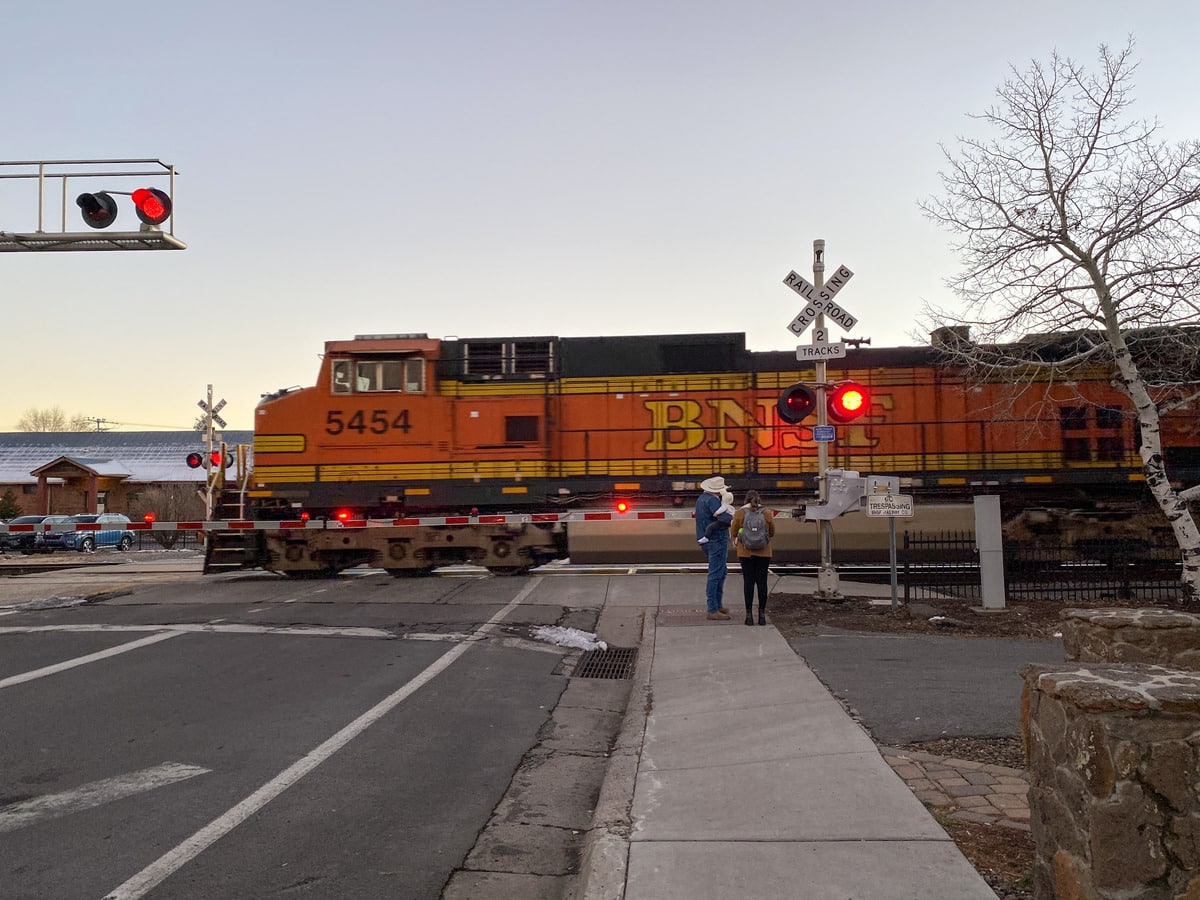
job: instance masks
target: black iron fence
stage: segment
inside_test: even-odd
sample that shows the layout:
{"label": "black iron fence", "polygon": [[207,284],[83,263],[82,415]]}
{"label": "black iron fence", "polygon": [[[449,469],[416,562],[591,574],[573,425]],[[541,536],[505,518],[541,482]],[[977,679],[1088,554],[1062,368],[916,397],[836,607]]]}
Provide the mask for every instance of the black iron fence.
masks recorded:
{"label": "black iron fence", "polygon": [[203,550],[205,545],[203,533],[198,531],[138,531],[134,533],[135,537],[134,550],[157,550],[161,549],[180,550],[191,550],[196,549]]}
{"label": "black iron fence", "polygon": [[[1170,535],[1157,535],[1149,539],[1109,538],[1063,542],[1048,540],[1033,542],[1006,542],[1004,549],[1006,595],[1009,600],[1074,599],[1093,601],[1108,599],[1172,602],[1184,599],[1180,550]],[[903,583],[905,600],[950,597],[971,601],[981,601],[979,564],[973,532],[906,533],[898,553],[899,580]]]}
{"label": "black iron fence", "polygon": [[981,601],[981,589],[979,560],[973,531],[951,531],[927,533],[904,531],[902,544],[897,550],[898,581],[903,588],[904,601],[950,597],[971,601]]}

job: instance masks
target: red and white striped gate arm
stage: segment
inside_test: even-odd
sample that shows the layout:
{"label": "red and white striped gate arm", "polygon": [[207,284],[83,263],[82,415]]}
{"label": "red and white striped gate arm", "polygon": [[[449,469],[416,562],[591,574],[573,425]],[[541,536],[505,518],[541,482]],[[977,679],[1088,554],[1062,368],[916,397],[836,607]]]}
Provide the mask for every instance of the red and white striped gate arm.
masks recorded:
{"label": "red and white striped gate arm", "polygon": [[[368,519],[224,520],[161,522],[129,522],[122,529],[138,532],[322,530],[332,529],[385,527],[464,526],[512,524],[543,524],[609,521],[681,520],[694,518],[694,511],[672,508],[625,511],[577,510],[559,512],[407,517],[391,519]],[[47,526],[40,524],[0,524],[0,533],[38,533],[78,531],[116,530],[96,523],[68,523]],[[775,518],[792,518],[792,511],[774,510]]]}

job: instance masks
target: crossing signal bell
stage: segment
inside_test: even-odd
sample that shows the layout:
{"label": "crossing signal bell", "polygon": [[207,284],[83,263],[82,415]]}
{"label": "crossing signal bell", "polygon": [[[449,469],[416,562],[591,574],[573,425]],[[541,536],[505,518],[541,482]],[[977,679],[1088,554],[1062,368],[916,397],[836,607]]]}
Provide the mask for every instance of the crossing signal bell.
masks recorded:
{"label": "crossing signal bell", "polygon": [[810,415],[816,410],[816,393],[805,384],[797,383],[784,390],[780,396],[777,407],[781,419],[785,422],[792,424],[797,424]]}
{"label": "crossing signal bell", "polygon": [[870,404],[870,395],[867,388],[857,382],[844,382],[836,387],[829,395],[827,405],[827,410],[830,420],[839,423],[846,423],[858,418],[868,411]]}

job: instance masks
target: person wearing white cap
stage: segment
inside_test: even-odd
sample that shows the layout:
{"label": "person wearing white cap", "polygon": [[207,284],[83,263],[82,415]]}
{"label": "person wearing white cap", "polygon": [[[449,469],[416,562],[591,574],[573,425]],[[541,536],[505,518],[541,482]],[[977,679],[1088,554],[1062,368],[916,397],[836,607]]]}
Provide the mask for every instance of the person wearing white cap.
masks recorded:
{"label": "person wearing white cap", "polygon": [[[711,620],[727,620],[731,618],[723,603],[723,591],[727,570],[727,560],[729,549],[729,536],[728,527],[732,520],[731,512],[721,512],[723,505],[722,493],[727,491],[728,487],[723,477],[716,475],[701,482],[700,487],[703,492],[696,503],[695,516],[697,539],[708,556],[708,573],[706,585],[707,618]],[[715,521],[722,523],[725,527],[710,530],[709,526]]]}

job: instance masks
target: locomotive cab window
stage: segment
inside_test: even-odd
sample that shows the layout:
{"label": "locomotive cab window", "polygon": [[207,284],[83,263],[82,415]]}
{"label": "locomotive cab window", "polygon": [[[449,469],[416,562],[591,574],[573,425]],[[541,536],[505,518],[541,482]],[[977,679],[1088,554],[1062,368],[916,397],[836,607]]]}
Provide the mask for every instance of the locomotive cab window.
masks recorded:
{"label": "locomotive cab window", "polygon": [[409,359],[404,361],[404,391],[410,393],[425,393],[425,367],[423,359]]}
{"label": "locomotive cab window", "polygon": [[348,360],[335,360],[332,364],[332,393],[337,394],[347,394],[353,392],[352,379],[352,363]]}
{"label": "locomotive cab window", "polygon": [[408,359],[362,360],[335,360],[332,364],[332,392],[336,394],[386,392],[425,393],[424,359]]}

